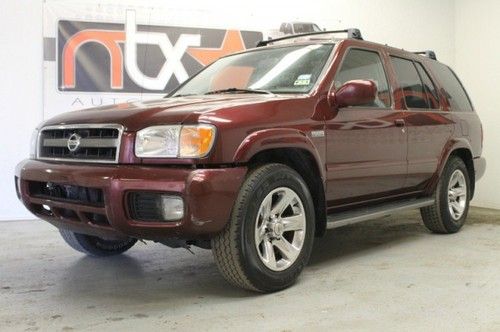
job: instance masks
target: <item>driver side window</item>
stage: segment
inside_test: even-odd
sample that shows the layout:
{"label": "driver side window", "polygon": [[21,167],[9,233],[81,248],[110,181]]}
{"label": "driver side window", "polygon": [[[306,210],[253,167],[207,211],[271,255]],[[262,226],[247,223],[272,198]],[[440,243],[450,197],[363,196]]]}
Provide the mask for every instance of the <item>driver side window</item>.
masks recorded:
{"label": "driver side window", "polygon": [[380,56],[377,52],[359,49],[350,49],[344,59],[340,69],[337,73],[334,80],[335,90],[339,88],[345,83],[352,80],[371,80],[375,82],[377,86],[377,97],[373,104],[367,105],[367,107],[386,108],[390,107],[391,103],[391,99],[390,92],[387,80]]}

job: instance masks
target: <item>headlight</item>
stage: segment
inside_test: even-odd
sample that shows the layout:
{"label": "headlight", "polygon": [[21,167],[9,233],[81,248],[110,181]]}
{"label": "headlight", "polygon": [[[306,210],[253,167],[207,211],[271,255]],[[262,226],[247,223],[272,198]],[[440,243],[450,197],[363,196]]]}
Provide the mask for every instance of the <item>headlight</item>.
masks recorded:
{"label": "headlight", "polygon": [[213,145],[215,137],[216,129],[213,125],[202,124],[196,125],[155,126],[146,128],[137,132],[135,144],[135,153],[137,157],[146,158],[200,158],[208,155]]}
{"label": "headlight", "polygon": [[36,159],[37,155],[37,149],[38,137],[39,133],[38,129],[35,129],[32,133],[30,143],[30,159]]}
{"label": "headlight", "polygon": [[153,127],[149,127],[139,131],[136,138],[135,145],[135,152],[138,157],[178,157],[180,126],[155,126]]}

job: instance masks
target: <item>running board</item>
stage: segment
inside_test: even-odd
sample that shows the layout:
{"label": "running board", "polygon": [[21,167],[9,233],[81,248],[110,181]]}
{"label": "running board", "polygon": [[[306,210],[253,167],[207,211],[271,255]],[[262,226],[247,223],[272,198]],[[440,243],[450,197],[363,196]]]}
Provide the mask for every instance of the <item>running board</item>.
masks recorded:
{"label": "running board", "polygon": [[373,207],[361,208],[349,211],[327,215],[327,229],[332,229],[364,221],[371,220],[387,216],[397,212],[425,207],[434,204],[434,199],[430,198],[424,198],[420,199],[413,199],[390,203],[382,204]]}

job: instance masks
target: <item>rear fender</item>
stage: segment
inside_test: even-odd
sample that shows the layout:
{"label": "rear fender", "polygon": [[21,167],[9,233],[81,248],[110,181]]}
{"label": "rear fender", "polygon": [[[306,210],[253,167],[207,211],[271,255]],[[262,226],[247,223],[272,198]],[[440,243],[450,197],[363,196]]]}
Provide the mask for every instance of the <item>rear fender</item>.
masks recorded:
{"label": "rear fender", "polygon": [[[459,149],[466,149],[472,153],[472,149],[470,144],[468,140],[464,138],[451,138],[446,144],[443,149],[443,150],[437,169],[435,173],[432,177],[426,190],[426,194],[432,195],[436,189],[440,178],[443,172],[447,162],[453,152]],[[474,174],[471,174],[471,181],[474,181]]]}

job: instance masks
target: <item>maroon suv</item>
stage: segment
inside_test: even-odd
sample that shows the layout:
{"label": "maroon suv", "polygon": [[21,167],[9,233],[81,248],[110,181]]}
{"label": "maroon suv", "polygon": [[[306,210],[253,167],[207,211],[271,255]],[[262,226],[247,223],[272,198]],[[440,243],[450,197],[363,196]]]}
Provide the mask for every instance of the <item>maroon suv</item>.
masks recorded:
{"label": "maroon suv", "polygon": [[197,246],[212,249],[218,267],[228,281],[243,288],[265,292],[282,289],[292,284],[308,261],[315,236],[320,236],[328,229],[379,217],[405,209],[420,209],[424,224],[434,233],[455,233],[464,225],[476,182],[485,172],[485,161],[482,157],[482,126],[467,94],[454,72],[436,59],[434,53],[417,54],[361,40],[360,31],[352,29],[346,39],[333,38],[334,32],[323,32],[261,42],[257,48],[224,57],[213,63],[161,100],[116,105],[63,114],[42,123],[33,136],[31,158],[20,163],[16,170],[15,184],[20,199],[33,214],[57,227],[65,241],[76,250],[95,256],[120,254],[133,246],[137,239],[152,240],[173,247]]}

